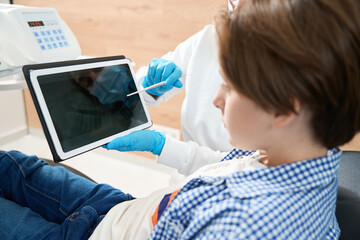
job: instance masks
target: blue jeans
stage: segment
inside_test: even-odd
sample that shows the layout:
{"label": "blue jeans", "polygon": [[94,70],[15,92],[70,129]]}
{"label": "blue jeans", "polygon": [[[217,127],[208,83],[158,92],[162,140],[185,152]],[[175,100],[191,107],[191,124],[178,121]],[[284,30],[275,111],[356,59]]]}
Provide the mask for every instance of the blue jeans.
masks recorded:
{"label": "blue jeans", "polygon": [[0,151],[0,239],[88,239],[96,227],[110,209],[120,202],[133,199],[131,195],[125,193],[108,185],[102,184],[97,184],[79,176],[61,167],[52,167],[44,161],[39,159],[35,156],[28,156],[16,151],[6,152]]}

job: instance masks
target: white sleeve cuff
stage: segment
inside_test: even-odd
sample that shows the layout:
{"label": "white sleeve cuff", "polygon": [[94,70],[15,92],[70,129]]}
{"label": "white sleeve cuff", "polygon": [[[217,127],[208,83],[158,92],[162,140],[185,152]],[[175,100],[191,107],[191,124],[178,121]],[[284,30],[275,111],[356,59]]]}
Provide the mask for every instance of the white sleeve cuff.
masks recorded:
{"label": "white sleeve cuff", "polygon": [[189,175],[201,167],[208,164],[219,162],[227,153],[225,152],[215,151],[207,147],[203,147],[196,143],[191,141],[187,142],[180,141],[175,139],[170,136],[166,135],[166,138],[164,146],[160,155],[157,157],[156,162],[162,164],[172,167],[178,170],[178,172],[185,175]]}
{"label": "white sleeve cuff", "polygon": [[157,157],[156,162],[162,164],[172,167],[178,170],[180,170],[185,164],[187,157],[189,154],[190,150],[190,146],[186,143],[176,139],[166,134],[166,138],[164,146],[160,155],[158,156]]}

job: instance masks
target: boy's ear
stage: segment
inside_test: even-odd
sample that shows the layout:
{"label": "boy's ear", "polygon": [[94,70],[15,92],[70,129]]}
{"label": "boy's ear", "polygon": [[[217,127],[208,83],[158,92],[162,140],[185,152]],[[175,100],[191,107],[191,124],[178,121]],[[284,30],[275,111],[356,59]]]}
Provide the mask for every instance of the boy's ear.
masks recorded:
{"label": "boy's ear", "polygon": [[289,124],[294,121],[300,111],[301,106],[300,102],[296,99],[293,100],[293,105],[295,112],[290,112],[286,114],[281,113],[279,112],[275,112],[273,118],[273,122],[272,124],[273,128],[278,129],[283,127]]}

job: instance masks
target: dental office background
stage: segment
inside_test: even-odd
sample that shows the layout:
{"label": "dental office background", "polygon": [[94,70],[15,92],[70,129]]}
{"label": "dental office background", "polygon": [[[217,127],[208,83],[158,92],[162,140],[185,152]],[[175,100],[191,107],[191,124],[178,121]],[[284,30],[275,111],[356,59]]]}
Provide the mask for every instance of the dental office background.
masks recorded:
{"label": "dental office background", "polygon": [[[190,0],[106,0],[99,1],[91,0],[80,0],[76,1],[66,0],[61,1],[51,0],[13,0],[13,4],[37,7],[52,7],[56,9],[61,17],[74,33],[79,43],[84,56],[101,56],[124,55],[132,60],[136,64],[133,69],[137,70],[139,66],[147,65],[152,58],[160,57],[167,52],[172,50],[181,42],[200,30],[207,24],[212,23],[217,12],[222,9],[227,10],[227,0],[200,0],[196,1]],[[28,90],[22,90],[0,91],[0,141],[7,141],[17,137],[25,131],[31,129],[40,130],[41,126]],[[168,102],[154,108],[149,108],[150,115],[154,123],[163,126],[180,131],[180,108],[185,92],[174,97]],[[360,134],[345,148],[350,149],[360,149]],[[0,3],[9,3],[10,1],[0,0]],[[150,153],[145,157],[154,158]]]}
{"label": "dental office background", "polygon": [[[200,30],[207,24],[212,23],[215,15],[219,9],[227,9],[227,2],[223,0],[155,0],[151,1],[143,0],[104,0],[100,1],[90,0],[80,0],[76,1],[66,0],[61,1],[49,0],[13,0],[13,4],[37,7],[52,7],[56,9],[61,17],[74,33],[81,47],[82,55],[99,57],[101,56],[124,55],[132,60],[136,64],[133,69],[137,70],[141,66],[147,65],[152,58],[160,57],[167,52],[172,50],[181,42]],[[0,109],[2,118],[7,118],[0,120],[0,139],[11,132],[18,131],[25,126],[20,127],[19,122],[23,122],[25,117],[29,129],[42,129],[27,88],[23,91],[0,91]],[[184,93],[176,96],[169,102],[154,108],[149,108],[152,120],[156,124],[178,130],[180,129],[180,109]],[[24,112],[19,111],[19,98],[19,94],[24,95],[25,107]],[[9,1],[0,0],[0,3],[9,3]],[[153,158],[152,154],[146,155]]]}
{"label": "dental office background", "polygon": [[[92,0],[64,1],[46,0],[14,0],[12,4],[34,7],[48,7],[55,8],[64,22],[70,27],[81,47],[81,54],[85,56],[96,57],[118,55],[124,55],[132,60],[135,64],[134,69],[148,64],[152,58],[159,57],[168,52],[174,50],[178,44],[200,30],[206,25],[212,23],[217,12],[221,9],[227,10],[227,0],[155,0],[151,1],[143,0],[106,0],[98,1]],[[155,158],[151,153],[124,153],[98,148],[63,162],[62,164],[75,168],[99,183],[107,183],[139,197],[144,196],[158,189],[168,186],[170,179],[177,173],[174,169],[158,164],[150,160]],[[42,158],[48,159],[52,158],[39,121],[34,105],[27,88],[23,89],[0,90],[0,149],[5,150],[16,149],[28,154],[35,154]],[[167,103],[161,104],[154,108],[149,108],[150,115],[155,125],[160,126],[171,134],[180,136],[180,110],[184,92],[174,97]],[[4,81],[0,77],[0,89]],[[0,0],[0,3],[9,3],[9,1]]]}

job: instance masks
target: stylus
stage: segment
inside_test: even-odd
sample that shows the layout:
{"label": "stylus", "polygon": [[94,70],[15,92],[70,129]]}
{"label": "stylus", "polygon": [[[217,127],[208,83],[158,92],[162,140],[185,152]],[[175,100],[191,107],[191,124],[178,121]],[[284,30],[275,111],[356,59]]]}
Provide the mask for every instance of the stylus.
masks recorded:
{"label": "stylus", "polygon": [[160,86],[164,85],[165,83],[165,81],[162,81],[162,82],[152,85],[148,87],[132,93],[128,94],[127,97],[131,96],[135,94],[137,94],[144,91]]}

